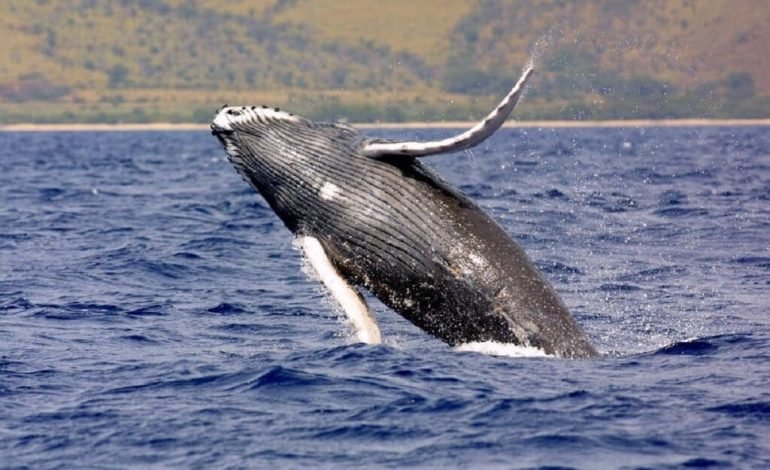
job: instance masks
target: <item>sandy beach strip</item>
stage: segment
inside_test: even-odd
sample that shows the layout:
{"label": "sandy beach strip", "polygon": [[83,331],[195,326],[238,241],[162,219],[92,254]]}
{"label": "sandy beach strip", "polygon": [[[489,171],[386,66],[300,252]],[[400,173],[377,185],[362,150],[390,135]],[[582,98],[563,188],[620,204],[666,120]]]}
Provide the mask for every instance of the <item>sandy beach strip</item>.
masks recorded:
{"label": "sandy beach strip", "polygon": [[[630,128],[653,127],[706,127],[755,126],[770,126],[770,119],[736,119],[720,120],[698,119],[666,119],[662,120],[622,120],[600,121],[583,120],[569,121],[510,121],[505,123],[503,127],[510,128]],[[0,125],[0,132],[96,132],[119,131],[123,132],[138,131],[209,131],[209,124],[181,123],[138,123],[106,124],[23,124]],[[477,122],[448,121],[446,122],[414,122],[392,123],[353,123],[355,127],[366,129],[410,129],[433,128],[462,129],[472,127]]]}

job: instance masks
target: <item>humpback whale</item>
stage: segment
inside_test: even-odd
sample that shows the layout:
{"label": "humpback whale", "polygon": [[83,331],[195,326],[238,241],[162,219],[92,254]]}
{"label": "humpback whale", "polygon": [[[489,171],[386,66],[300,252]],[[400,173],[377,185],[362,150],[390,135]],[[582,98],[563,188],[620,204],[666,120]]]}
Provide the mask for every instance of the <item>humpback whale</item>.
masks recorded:
{"label": "humpback whale", "polygon": [[503,124],[515,106],[534,69],[528,65],[514,87],[482,121],[462,133],[437,141],[393,141],[369,137],[345,123],[318,122],[265,106],[226,106],[218,111],[211,125],[212,134],[220,140],[232,165],[246,182],[255,188],[299,241],[311,266],[354,324],[359,340],[369,343],[380,343],[380,331],[359,288],[363,288],[418,327],[453,346],[469,343],[497,342],[537,348],[550,355],[567,358],[588,358],[598,354],[553,288],[517,243],[467,196],[419,162],[419,157],[467,150],[486,140]]}

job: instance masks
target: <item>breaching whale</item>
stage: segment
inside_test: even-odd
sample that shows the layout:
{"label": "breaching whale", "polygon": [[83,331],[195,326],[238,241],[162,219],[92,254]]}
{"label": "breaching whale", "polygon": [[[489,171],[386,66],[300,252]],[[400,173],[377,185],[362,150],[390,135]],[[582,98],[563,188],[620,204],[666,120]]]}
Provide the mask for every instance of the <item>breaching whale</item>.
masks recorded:
{"label": "breaching whale", "polygon": [[539,348],[548,354],[568,358],[586,358],[598,354],[549,283],[519,246],[467,196],[420,163],[416,157],[467,150],[492,135],[509,116],[534,69],[527,67],[513,88],[486,118],[465,132],[442,140],[426,142],[400,142],[371,138],[347,124],[312,121],[275,108],[227,105],[219,110],[211,125],[212,133],[222,142],[229,160],[243,178],[258,191],[286,226],[298,237],[310,263],[355,326],[361,342],[380,343],[380,332],[358,287],[362,287],[418,327],[451,345],[490,341]]}

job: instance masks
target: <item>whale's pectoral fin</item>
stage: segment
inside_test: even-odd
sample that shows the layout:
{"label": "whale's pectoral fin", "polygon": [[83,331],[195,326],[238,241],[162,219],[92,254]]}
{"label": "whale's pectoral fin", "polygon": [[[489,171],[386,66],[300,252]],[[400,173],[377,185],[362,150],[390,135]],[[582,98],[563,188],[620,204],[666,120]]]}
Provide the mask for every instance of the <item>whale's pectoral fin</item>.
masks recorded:
{"label": "whale's pectoral fin", "polygon": [[381,344],[381,335],[375,320],[365,300],[358,291],[345,281],[334,267],[320,242],[314,237],[305,236],[300,239],[301,246],[309,263],[313,268],[326,288],[330,291],[333,297],[337,301],[355,330],[357,338],[362,342],[369,344]]}
{"label": "whale's pectoral fin", "polygon": [[484,119],[473,127],[458,135],[437,141],[423,142],[410,141],[398,142],[390,142],[371,140],[363,144],[361,151],[365,156],[375,158],[398,155],[416,157],[467,150],[479,144],[492,135],[495,131],[501,127],[512,111],[533,71],[533,67],[529,65],[512,89],[492,112]]}

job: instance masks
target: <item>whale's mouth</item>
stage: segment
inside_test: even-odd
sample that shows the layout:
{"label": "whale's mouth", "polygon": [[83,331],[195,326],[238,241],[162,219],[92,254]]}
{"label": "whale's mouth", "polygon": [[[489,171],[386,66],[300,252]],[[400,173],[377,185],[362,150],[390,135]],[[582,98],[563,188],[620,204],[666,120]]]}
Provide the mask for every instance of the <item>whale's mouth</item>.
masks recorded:
{"label": "whale's mouth", "polygon": [[226,103],[225,105],[219,108],[216,113],[216,117],[210,125],[211,133],[213,135],[219,140],[222,145],[226,145],[225,137],[233,133],[232,128],[221,126],[221,122],[218,118],[222,110],[228,107]]}
{"label": "whale's mouth", "polygon": [[232,128],[225,128],[215,123],[210,124],[211,134],[217,138],[222,145],[226,148],[228,147],[228,140],[232,140],[232,137],[235,132]]}
{"label": "whale's mouth", "polygon": [[222,140],[222,136],[229,135],[233,133],[234,131],[227,116],[228,110],[232,109],[226,104],[218,109],[215,118],[212,122],[210,126],[212,135],[216,136]]}
{"label": "whale's mouth", "polygon": [[225,128],[212,123],[210,126],[211,131],[212,135],[214,135],[218,137],[233,134],[234,130],[230,128]]}

